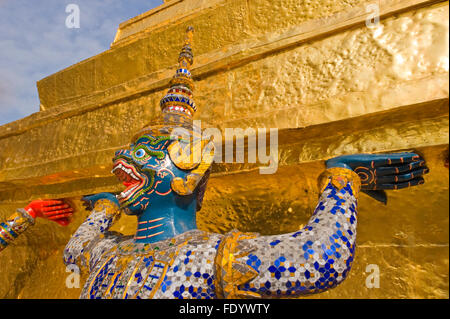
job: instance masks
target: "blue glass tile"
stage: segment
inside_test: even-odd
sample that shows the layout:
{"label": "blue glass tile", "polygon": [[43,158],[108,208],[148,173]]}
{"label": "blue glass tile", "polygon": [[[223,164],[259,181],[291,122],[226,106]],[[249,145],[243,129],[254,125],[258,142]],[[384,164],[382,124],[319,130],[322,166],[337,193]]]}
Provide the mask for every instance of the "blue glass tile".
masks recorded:
{"label": "blue glass tile", "polygon": [[274,240],[276,241],[272,241],[270,244],[271,246],[275,246],[282,241],[278,240]]}

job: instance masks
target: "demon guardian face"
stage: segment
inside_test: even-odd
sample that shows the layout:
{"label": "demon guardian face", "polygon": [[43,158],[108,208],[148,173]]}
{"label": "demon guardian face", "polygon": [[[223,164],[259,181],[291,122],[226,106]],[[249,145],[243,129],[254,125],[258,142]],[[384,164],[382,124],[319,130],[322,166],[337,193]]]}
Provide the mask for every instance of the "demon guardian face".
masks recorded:
{"label": "demon guardian face", "polygon": [[[209,173],[209,169],[213,155],[211,151],[212,142],[206,143],[208,147],[205,146],[205,141],[191,143],[180,137],[166,134],[155,136],[150,133],[140,135],[127,149],[118,150],[113,159],[113,172],[124,185],[126,189],[117,196],[120,204],[127,214],[138,215],[152,205],[163,207],[172,205],[183,206],[189,205],[193,200],[197,199],[199,209]],[[195,152],[198,145],[198,153]]]}
{"label": "demon guardian face", "polygon": [[167,148],[173,141],[170,136],[160,136],[142,135],[127,149],[118,150],[115,154],[113,161],[113,172],[124,185],[127,188],[117,196],[120,204],[128,214],[136,215],[146,209],[151,202],[159,202],[163,201],[161,197],[166,197],[172,193],[171,182],[176,177],[184,178],[187,173],[177,168],[170,159]]}

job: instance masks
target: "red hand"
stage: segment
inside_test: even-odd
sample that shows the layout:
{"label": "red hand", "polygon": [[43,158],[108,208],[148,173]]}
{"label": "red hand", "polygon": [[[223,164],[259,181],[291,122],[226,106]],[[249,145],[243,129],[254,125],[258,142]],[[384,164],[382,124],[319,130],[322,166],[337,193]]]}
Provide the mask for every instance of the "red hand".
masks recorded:
{"label": "red hand", "polygon": [[48,219],[54,221],[63,226],[67,226],[70,222],[70,218],[73,214],[74,210],[70,205],[61,200],[35,200],[30,203],[25,209],[33,218],[39,218],[37,217]]}

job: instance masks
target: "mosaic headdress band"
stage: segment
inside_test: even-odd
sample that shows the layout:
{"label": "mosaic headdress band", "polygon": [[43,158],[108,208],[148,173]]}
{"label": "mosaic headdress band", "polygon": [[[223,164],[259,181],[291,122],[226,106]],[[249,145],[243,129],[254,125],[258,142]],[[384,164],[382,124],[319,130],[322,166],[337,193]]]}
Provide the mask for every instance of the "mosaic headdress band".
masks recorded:
{"label": "mosaic headdress band", "polygon": [[166,95],[160,100],[160,106],[165,119],[170,119],[170,123],[175,119],[179,119],[183,122],[187,120],[192,120],[192,118],[197,109],[193,97],[194,85],[190,71],[190,68],[193,63],[192,43],[194,27],[188,27],[186,33],[185,41],[178,59],[179,67],[170,82],[170,87]]}

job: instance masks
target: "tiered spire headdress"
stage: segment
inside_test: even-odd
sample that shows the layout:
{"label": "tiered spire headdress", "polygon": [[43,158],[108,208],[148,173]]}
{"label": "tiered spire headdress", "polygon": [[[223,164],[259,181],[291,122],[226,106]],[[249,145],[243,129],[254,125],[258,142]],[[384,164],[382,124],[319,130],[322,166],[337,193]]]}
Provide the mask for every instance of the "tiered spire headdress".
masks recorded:
{"label": "tiered spire headdress", "polygon": [[172,121],[177,118],[183,118],[186,120],[191,120],[196,110],[196,106],[193,99],[194,83],[191,76],[190,69],[193,63],[192,43],[193,37],[193,27],[188,27],[185,38],[185,42],[178,59],[179,67],[170,82],[170,87],[166,95],[161,99],[160,104],[165,120]]}
{"label": "tiered spire headdress", "polygon": [[[193,124],[193,117],[197,109],[193,99],[194,83],[191,74],[190,69],[193,63],[192,42],[194,29],[191,27],[187,27],[184,44],[179,55],[178,62],[178,67],[175,74],[170,81],[170,87],[165,95],[160,101],[160,105],[162,113],[162,121],[152,122],[135,135],[134,140],[145,134],[149,134],[153,136],[171,136],[173,141],[168,148],[168,152],[173,163],[179,168],[190,172],[184,180],[178,177],[173,179],[172,184],[172,189],[180,195],[187,195],[192,194],[195,189],[199,186],[199,200],[198,204],[201,205],[201,201],[209,174],[210,169],[214,156],[214,150],[212,146],[212,141],[202,139],[202,134],[199,128],[195,128]],[[174,130],[180,128],[189,132],[191,139],[188,141],[173,134]]]}
{"label": "tiered spire headdress", "polygon": [[187,27],[184,44],[179,55],[178,62],[178,67],[175,74],[170,81],[170,86],[167,92],[160,101],[160,106],[162,113],[162,117],[158,120],[152,122],[136,134],[134,140],[141,135],[147,133],[157,136],[170,134],[172,130],[178,127],[193,131],[193,117],[197,109],[196,105],[193,99],[194,84],[190,70],[193,63],[193,55],[192,50],[193,34],[194,30],[193,27]]}

